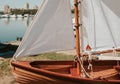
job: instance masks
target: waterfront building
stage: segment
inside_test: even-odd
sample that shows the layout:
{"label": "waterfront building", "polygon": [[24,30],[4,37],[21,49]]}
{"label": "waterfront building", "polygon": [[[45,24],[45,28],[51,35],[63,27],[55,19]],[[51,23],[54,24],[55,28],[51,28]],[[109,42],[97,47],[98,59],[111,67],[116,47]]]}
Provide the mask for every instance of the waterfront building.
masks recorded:
{"label": "waterfront building", "polygon": [[5,5],[4,8],[4,13],[10,13],[11,11],[9,10],[11,10],[9,5]]}
{"label": "waterfront building", "polygon": [[29,9],[29,3],[27,3],[24,5],[24,9],[27,9],[25,10]]}

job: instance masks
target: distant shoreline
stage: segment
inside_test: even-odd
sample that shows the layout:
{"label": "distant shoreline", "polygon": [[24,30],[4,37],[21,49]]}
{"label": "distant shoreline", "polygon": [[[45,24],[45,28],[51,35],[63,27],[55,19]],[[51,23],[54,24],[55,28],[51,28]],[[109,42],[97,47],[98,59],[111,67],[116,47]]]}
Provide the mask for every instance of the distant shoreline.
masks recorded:
{"label": "distant shoreline", "polygon": [[3,44],[8,44],[18,46],[20,45],[21,41],[20,41],[14,40],[16,41],[11,41]]}

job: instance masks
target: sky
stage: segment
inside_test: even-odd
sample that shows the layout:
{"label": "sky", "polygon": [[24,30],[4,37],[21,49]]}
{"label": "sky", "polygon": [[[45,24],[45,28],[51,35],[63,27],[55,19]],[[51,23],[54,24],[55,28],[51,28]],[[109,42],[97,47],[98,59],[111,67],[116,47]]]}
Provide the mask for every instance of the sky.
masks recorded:
{"label": "sky", "polygon": [[[4,7],[4,5],[9,5],[11,9],[12,8],[23,8],[26,2],[27,3],[28,1],[30,8],[32,8],[36,5],[40,6],[39,5],[41,1],[42,0],[0,0],[0,11],[3,11]],[[70,1],[72,2],[73,0]]]}
{"label": "sky", "polygon": [[26,2],[27,3],[28,1],[30,8],[32,8],[36,5],[39,5],[41,1],[42,0],[0,0],[0,11],[3,11],[4,7],[4,5],[9,5],[11,9],[12,8],[23,8]]}

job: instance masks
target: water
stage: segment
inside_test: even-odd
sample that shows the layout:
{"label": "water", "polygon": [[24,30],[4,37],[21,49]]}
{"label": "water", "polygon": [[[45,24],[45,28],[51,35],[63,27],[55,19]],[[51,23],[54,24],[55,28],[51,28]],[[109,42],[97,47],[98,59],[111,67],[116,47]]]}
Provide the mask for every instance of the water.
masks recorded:
{"label": "water", "polygon": [[22,18],[0,18],[0,43],[10,42],[11,41],[15,41],[17,37],[23,37],[24,34],[28,26],[31,22],[33,17],[26,17]]}

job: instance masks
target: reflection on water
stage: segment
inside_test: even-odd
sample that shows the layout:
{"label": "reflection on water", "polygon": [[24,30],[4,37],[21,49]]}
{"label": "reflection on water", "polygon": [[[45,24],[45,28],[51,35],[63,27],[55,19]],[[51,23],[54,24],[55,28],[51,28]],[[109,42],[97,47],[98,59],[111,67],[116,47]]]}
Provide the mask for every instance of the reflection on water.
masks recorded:
{"label": "reflection on water", "polygon": [[23,37],[24,33],[25,33],[26,29],[29,25],[31,22],[33,18],[34,17],[26,17],[22,18],[0,18],[0,42],[2,43],[16,40],[17,37]]}
{"label": "reflection on water", "polygon": [[10,18],[6,18],[8,19],[4,20],[4,22],[7,26],[10,22]]}

